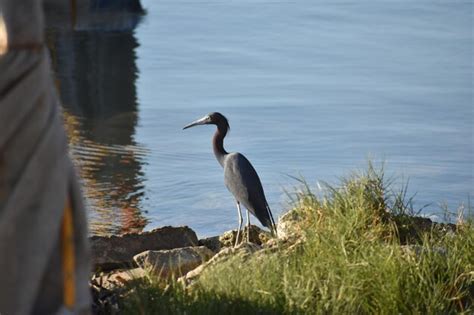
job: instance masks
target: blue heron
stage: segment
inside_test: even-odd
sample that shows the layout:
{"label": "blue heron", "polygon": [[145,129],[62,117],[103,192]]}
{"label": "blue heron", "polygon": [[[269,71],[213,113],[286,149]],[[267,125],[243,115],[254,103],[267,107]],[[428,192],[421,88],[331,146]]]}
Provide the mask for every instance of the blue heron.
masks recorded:
{"label": "blue heron", "polygon": [[276,226],[269,206],[266,200],[262,185],[258,175],[254,168],[245,156],[239,153],[229,153],[224,149],[223,140],[230,128],[228,121],[222,114],[215,112],[207,115],[185,126],[183,129],[185,129],[199,125],[207,125],[212,124],[217,126],[217,130],[214,135],[212,143],[215,156],[217,160],[224,170],[224,181],[227,188],[233,195],[236,201],[239,220],[239,226],[234,247],[238,244],[239,237],[243,222],[240,203],[246,208],[247,218],[247,241],[249,241],[250,225],[250,220],[249,211],[260,221],[262,225],[270,229],[273,236],[276,232]]}

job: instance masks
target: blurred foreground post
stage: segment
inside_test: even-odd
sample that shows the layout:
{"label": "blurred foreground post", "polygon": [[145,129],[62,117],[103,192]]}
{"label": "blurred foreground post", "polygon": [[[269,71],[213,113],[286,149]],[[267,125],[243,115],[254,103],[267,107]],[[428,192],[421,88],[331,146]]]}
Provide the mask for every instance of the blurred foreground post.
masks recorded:
{"label": "blurred foreground post", "polygon": [[27,0],[0,0],[0,314],[22,314],[89,313],[90,301],[88,285],[89,271],[89,254],[87,240],[87,224],[82,199],[68,151],[67,139],[63,126],[57,94],[53,83],[48,54],[43,38],[44,26],[41,1]]}

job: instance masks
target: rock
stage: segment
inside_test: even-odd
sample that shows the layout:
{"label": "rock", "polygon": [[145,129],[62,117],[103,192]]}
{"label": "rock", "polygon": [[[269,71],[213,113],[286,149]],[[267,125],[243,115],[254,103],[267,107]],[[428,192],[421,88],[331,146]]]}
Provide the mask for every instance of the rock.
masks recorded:
{"label": "rock", "polygon": [[[271,234],[254,225],[250,225],[250,242],[259,245],[261,245],[271,238]],[[226,232],[225,232],[219,237],[219,241],[222,247],[232,247],[234,246],[237,234],[237,230],[231,230]],[[239,237],[240,241],[247,241],[247,226],[241,232]]]}
{"label": "rock", "polygon": [[220,237],[219,235],[219,240],[221,244],[222,247],[232,247],[234,246],[237,233],[237,230],[232,230],[224,232]]}
{"label": "rock", "polygon": [[221,237],[217,236],[213,236],[215,237],[210,237],[202,239],[201,238],[198,242],[198,245],[203,246],[205,246],[211,250],[215,253],[218,253],[221,249],[221,243],[219,239]]}
{"label": "rock", "polygon": [[100,286],[93,282],[90,282],[90,290],[92,299],[91,308],[91,314],[119,314],[120,310],[119,302],[120,298],[120,290],[112,290],[104,288]]}
{"label": "rock", "polygon": [[265,251],[273,252],[279,250],[283,250],[290,251],[299,247],[303,245],[304,243],[305,237],[295,234],[291,234],[293,235],[287,236],[285,238],[271,239],[262,245]]}
{"label": "rock", "polygon": [[137,285],[133,282],[142,280],[146,275],[144,270],[140,268],[125,270],[114,270],[113,272],[103,275],[94,275],[89,284],[92,300],[92,314],[120,314],[120,305],[119,301],[123,299],[120,297],[130,289],[128,288]]}
{"label": "rock", "polygon": [[298,212],[294,210],[290,210],[281,217],[279,218],[277,226],[278,239],[284,239],[292,237],[296,235],[301,235],[302,233],[301,224],[303,220],[302,216]]}
{"label": "rock", "polygon": [[401,244],[412,244],[421,242],[423,233],[438,233],[444,235],[451,233],[455,233],[457,228],[456,225],[448,223],[442,223],[434,222],[429,218],[413,216],[403,215],[399,215],[392,218],[395,223],[397,227],[398,234]]}
{"label": "rock", "polygon": [[157,276],[165,278],[174,275],[184,274],[200,265],[211,258],[214,254],[211,250],[204,246],[200,246],[198,247],[188,247],[173,249],[172,250],[146,251],[135,256],[134,257],[135,262],[143,269],[149,271]]}
{"label": "rock", "polygon": [[188,227],[173,227],[167,226],[147,232],[139,233],[132,233],[119,236],[96,236],[90,237],[90,241],[92,254],[92,262],[94,270],[102,270],[104,271],[132,266],[136,266],[133,260],[133,256],[147,250],[155,250],[170,249],[196,245],[198,242],[196,234],[193,230]]}
{"label": "rock", "polygon": [[92,282],[98,286],[109,290],[113,290],[119,287],[122,287],[133,281],[139,280],[146,277],[146,271],[140,268],[133,268],[135,269],[121,270],[115,270],[107,274],[101,276],[97,276],[93,277]]}
{"label": "rock", "polygon": [[280,243],[279,239],[271,239],[269,240],[263,244],[263,247],[266,248],[277,248]]}
{"label": "rock", "polygon": [[226,261],[230,258],[236,256],[236,255],[245,258],[258,251],[263,248],[259,245],[251,243],[240,243],[236,248],[230,247],[224,248],[217,254],[213,256],[210,260],[194,269],[188,272],[185,276],[182,277],[177,280],[185,285],[191,284],[194,280],[198,278],[205,269],[212,265]]}

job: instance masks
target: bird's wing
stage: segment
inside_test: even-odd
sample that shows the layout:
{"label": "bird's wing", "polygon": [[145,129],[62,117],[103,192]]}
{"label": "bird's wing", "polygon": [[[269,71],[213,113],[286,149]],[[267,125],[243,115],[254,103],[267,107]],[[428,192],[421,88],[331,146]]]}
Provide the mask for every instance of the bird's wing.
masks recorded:
{"label": "bird's wing", "polygon": [[233,194],[237,201],[243,204],[252,214],[256,216],[263,225],[272,228],[271,213],[267,203],[261,182],[257,173],[249,161],[241,153],[233,153],[226,157],[224,169],[225,183],[230,192]]}

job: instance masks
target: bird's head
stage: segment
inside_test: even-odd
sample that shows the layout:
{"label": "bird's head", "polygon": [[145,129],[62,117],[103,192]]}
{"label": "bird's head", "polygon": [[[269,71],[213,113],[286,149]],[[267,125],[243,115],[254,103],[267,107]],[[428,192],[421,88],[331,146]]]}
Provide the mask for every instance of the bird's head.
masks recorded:
{"label": "bird's head", "polygon": [[221,114],[217,112],[213,112],[183,127],[183,130],[189,128],[200,125],[206,125],[213,124],[217,126],[219,128],[223,128],[226,130],[230,129],[229,128],[229,124],[227,118]]}

